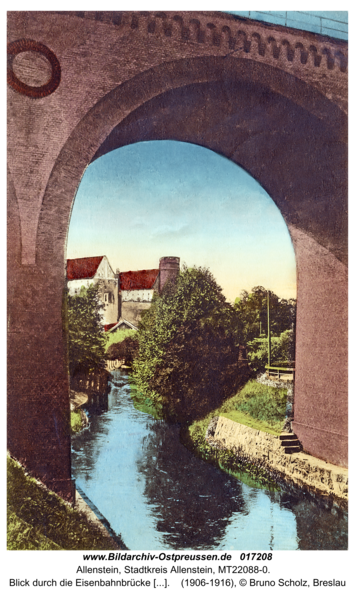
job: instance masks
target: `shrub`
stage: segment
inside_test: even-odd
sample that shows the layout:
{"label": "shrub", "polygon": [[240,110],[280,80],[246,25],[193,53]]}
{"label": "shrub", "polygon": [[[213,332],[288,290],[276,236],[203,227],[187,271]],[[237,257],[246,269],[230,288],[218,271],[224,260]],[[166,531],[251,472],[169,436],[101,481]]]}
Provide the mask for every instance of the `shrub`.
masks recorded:
{"label": "shrub", "polygon": [[78,409],[74,411],[71,411],[70,416],[71,433],[72,435],[81,431],[82,427],[82,420],[81,411],[82,410]]}
{"label": "shrub", "polygon": [[163,359],[156,370],[155,376],[151,383],[151,388],[162,397],[162,407],[165,417],[178,421],[191,421],[208,413],[220,405],[223,400],[235,393],[248,372],[238,367],[238,347],[232,334],[228,334],[223,328],[212,327],[199,321],[182,325],[173,339],[169,344]]}
{"label": "shrub", "polygon": [[105,364],[104,360],[105,352],[105,334],[102,328],[100,311],[102,307],[99,298],[99,289],[98,285],[92,285],[88,288],[82,287],[80,293],[72,296],[68,294],[67,299],[67,316],[69,343],[69,369],[71,378],[78,371],[91,371],[99,367],[104,368]]}
{"label": "shrub", "polygon": [[[271,337],[271,364],[281,366],[291,364],[294,359],[294,335],[292,331],[283,331],[279,337]],[[248,352],[248,359],[254,372],[264,371],[267,363],[268,365],[268,342],[267,338],[256,338],[247,344]]]}
{"label": "shrub", "polygon": [[108,360],[124,360],[126,365],[131,365],[133,361],[136,357],[138,353],[139,345],[138,339],[135,337],[126,337],[123,341],[116,343],[112,344],[108,349],[106,353]]}

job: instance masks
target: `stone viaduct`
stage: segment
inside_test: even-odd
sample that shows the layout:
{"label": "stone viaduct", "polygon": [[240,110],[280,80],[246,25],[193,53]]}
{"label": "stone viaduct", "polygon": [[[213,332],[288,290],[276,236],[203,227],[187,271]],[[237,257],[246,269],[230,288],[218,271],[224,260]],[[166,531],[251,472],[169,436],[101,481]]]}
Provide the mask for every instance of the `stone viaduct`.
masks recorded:
{"label": "stone viaduct", "polygon": [[10,452],[47,485],[70,500],[73,493],[70,465],[69,413],[66,338],[63,295],[65,284],[66,237],[74,196],[87,165],[103,154],[121,146],[144,140],[173,139],[201,145],[221,154],[247,170],[264,187],[279,208],[289,228],[296,254],[298,297],[294,428],[307,452],[338,465],[347,465],[347,140],[347,42],[214,12],[30,12],[8,12],[8,445]]}

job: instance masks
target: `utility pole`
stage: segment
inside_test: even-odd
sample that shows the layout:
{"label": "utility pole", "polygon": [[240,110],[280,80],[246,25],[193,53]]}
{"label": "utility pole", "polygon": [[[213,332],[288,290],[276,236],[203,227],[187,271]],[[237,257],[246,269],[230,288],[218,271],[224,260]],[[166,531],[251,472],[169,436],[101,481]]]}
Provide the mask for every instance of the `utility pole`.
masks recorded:
{"label": "utility pole", "polygon": [[270,306],[269,289],[267,292],[267,312],[268,332],[268,365],[271,366],[271,346],[270,327]]}

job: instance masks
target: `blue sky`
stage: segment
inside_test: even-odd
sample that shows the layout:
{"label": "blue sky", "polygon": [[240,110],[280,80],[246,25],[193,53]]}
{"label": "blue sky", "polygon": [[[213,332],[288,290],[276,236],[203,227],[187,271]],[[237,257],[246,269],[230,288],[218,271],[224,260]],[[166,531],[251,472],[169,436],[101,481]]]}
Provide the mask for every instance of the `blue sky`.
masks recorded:
{"label": "blue sky", "polygon": [[88,166],[79,187],[73,208],[68,237],[67,258],[106,254],[114,270],[119,267],[120,271],[157,268],[161,256],[178,256],[189,266],[195,265],[209,267],[223,289],[228,300],[233,302],[243,289],[249,290],[256,285],[262,285],[287,298],[296,296],[296,279],[294,251],[286,225],[274,202],[257,182],[242,169],[227,159],[207,149],[191,144],[172,141],[154,141],[138,143],[118,149],[100,158]]}

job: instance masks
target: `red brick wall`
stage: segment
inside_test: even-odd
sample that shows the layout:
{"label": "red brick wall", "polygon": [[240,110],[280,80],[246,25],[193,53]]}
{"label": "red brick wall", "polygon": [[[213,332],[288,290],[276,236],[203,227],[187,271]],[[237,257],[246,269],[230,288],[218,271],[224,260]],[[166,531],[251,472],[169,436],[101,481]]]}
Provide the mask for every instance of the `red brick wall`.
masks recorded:
{"label": "red brick wall", "polygon": [[[271,195],[292,230],[296,248],[299,289],[297,324],[297,351],[295,404],[296,426],[305,448],[323,458],[346,464],[345,391],[343,360],[345,323],[344,280],[347,251],[346,194],[346,105],[347,99],[346,44],[318,36],[252,22],[241,22],[220,13],[176,13],[157,16],[153,13],[83,13],[9,12],[8,33],[9,42],[28,38],[46,45],[57,58],[61,69],[60,82],[52,94],[34,99],[9,87],[8,103],[9,227],[9,449],[38,475],[66,496],[70,495],[69,399],[66,365],[66,340],[62,300],[65,283],[66,238],[72,203],[85,168],[95,157],[122,145],[150,139],[174,139],[202,145],[224,155],[247,170]],[[330,363],[324,359],[334,354],[335,331],[339,342],[338,379],[330,377]],[[330,296],[332,276],[323,275],[330,272],[341,292],[340,307]],[[327,320],[317,328],[314,321],[326,310]],[[328,442],[331,431],[341,440],[337,445]],[[313,426],[311,436],[304,425]]]}

